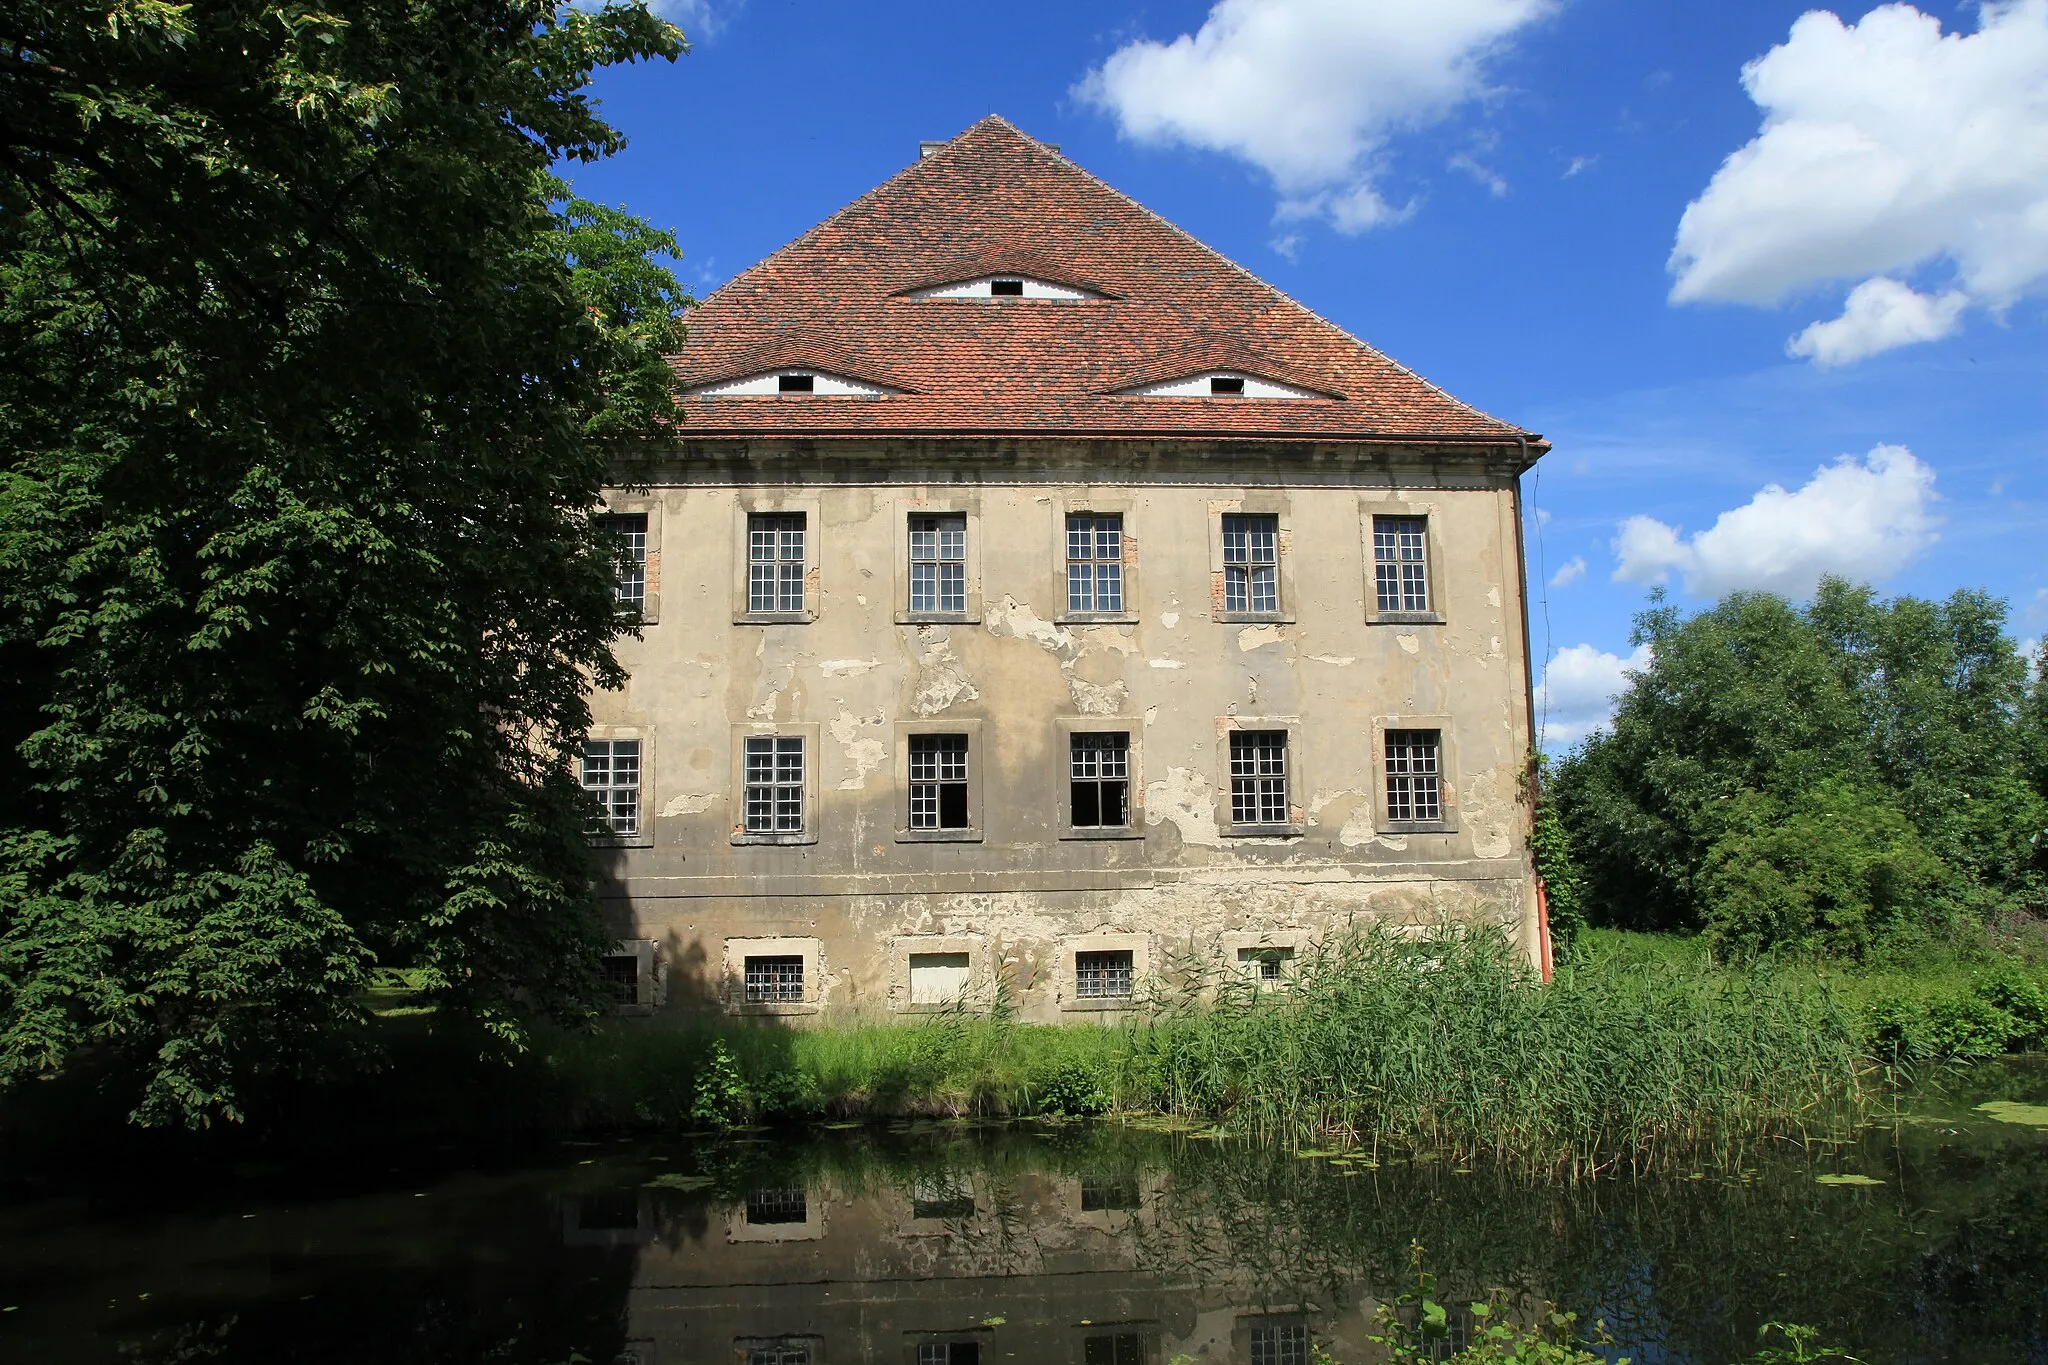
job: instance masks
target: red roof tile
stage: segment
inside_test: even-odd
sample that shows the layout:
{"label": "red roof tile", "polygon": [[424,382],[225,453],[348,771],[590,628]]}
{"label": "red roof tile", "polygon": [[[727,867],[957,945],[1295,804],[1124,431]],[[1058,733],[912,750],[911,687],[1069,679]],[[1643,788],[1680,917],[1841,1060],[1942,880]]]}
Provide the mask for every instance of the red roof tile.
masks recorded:
{"label": "red roof tile", "polygon": [[[673,363],[683,388],[784,368],[811,367],[901,391],[885,397],[691,396],[683,401],[685,435],[1068,435],[1098,437],[1229,437],[1301,440],[1512,441],[1526,433],[1449,396],[994,116],[984,120],[711,294],[690,316],[688,341]],[[1135,397],[1118,390],[1216,369],[1248,372],[1331,396],[1317,399]],[[1027,275],[1105,295],[1080,301],[1012,297],[911,299],[906,291],[1003,272]]]}

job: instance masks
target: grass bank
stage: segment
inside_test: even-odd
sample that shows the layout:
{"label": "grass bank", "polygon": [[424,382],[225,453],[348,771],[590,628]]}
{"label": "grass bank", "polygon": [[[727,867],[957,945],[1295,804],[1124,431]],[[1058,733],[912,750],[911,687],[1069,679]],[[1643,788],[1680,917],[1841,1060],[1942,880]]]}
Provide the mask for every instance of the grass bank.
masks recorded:
{"label": "grass bank", "polygon": [[[1883,1106],[1894,1082],[1916,1065],[2048,1045],[2048,974],[2009,955],[1929,952],[1850,970],[1825,962],[1715,965],[1696,940],[1593,932],[1549,987],[1538,987],[1502,941],[1484,936],[1423,942],[1365,932],[1304,961],[1298,983],[1283,993],[1188,979],[1156,992],[1130,1021],[1103,1029],[1022,1025],[996,1012],[796,1029],[741,1021],[622,1020],[590,1033],[559,1035],[487,1077],[425,1019],[390,1076],[413,1076],[390,1121],[418,1116],[408,1105],[460,1106],[460,1120],[584,1130],[689,1129],[772,1121],[910,1116],[1150,1114],[1305,1147],[1339,1143],[1382,1154],[1421,1151],[1578,1174],[1668,1162],[1731,1161],[1759,1141],[1841,1134]],[[372,1107],[394,1103],[386,1085],[370,1097]]]}
{"label": "grass bank", "polygon": [[[1345,1145],[1379,1157],[1419,1152],[1567,1174],[1739,1160],[1759,1142],[1842,1135],[1884,1107],[1896,1081],[1937,1061],[2048,1047],[2048,972],[2011,954],[1930,949],[1849,969],[1826,961],[1716,965],[1696,940],[1595,931],[1543,988],[1497,937],[1449,937],[1426,942],[1364,932],[1305,960],[1296,984],[1281,992],[1182,977],[1124,1023],[1102,1028],[1023,1025],[999,1011],[793,1029],[766,1021],[623,1019],[588,1032],[552,1034],[511,1062],[479,1060],[486,1044],[423,1013],[386,1019],[389,1065],[350,1083],[280,1088],[263,1126],[280,1133],[415,1140],[648,1130],[687,1131],[767,1122],[961,1116],[1085,1116],[1119,1112],[1305,1147]],[[15,1114],[12,1128],[60,1132],[72,1125]]]}

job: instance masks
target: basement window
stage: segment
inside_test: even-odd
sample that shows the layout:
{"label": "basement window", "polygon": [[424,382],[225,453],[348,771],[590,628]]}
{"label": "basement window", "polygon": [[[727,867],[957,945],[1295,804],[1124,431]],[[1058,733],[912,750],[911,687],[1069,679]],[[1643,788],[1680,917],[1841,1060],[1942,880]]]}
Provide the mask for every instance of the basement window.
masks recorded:
{"label": "basement window", "polygon": [[638,954],[610,954],[602,958],[602,974],[607,989],[614,1003],[621,1006],[631,1006],[640,1003],[640,965]]}
{"label": "basement window", "polygon": [[1129,999],[1134,993],[1134,953],[1129,950],[1080,952],[1076,954],[1076,993],[1080,998]]}
{"label": "basement window", "polygon": [[813,393],[815,386],[815,376],[811,374],[787,373],[778,376],[778,393]]}
{"label": "basement window", "polygon": [[1243,396],[1245,391],[1245,382],[1242,376],[1212,376],[1210,380],[1210,395],[1215,396]]}
{"label": "basement window", "polygon": [[746,956],[743,964],[745,999],[748,1004],[782,1003],[801,1003],[805,1000],[804,977],[804,961],[802,955],[776,955],[772,956]]}

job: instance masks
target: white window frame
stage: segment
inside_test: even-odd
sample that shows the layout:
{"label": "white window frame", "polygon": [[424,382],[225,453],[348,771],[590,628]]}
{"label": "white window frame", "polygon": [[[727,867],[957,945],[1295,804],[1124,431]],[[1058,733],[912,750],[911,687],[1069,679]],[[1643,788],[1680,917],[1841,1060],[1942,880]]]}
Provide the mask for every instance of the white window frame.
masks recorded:
{"label": "white window frame", "polygon": [[[1442,715],[1411,714],[1374,717],[1372,732],[1372,769],[1374,784],[1374,810],[1379,834],[1412,834],[1454,833],[1459,829],[1458,804],[1459,782],[1453,718]],[[1429,820],[1394,820],[1389,801],[1388,732],[1435,731],[1438,737],[1438,818]]]}
{"label": "white window frame", "polygon": [[[822,589],[820,499],[814,495],[748,489],[740,491],[731,508],[734,517],[731,608],[734,625],[803,625],[816,621],[821,607]],[[752,533],[754,517],[800,517],[803,529],[803,604],[799,610],[755,610],[751,600],[752,554]]]}
{"label": "white window frame", "polygon": [[[1304,794],[1310,790],[1305,769],[1306,751],[1299,717],[1224,716],[1216,718],[1218,781],[1215,789],[1218,813],[1217,826],[1220,835],[1227,838],[1292,840],[1305,834]],[[1285,735],[1284,783],[1286,820],[1278,822],[1240,824],[1235,818],[1232,734],[1240,732],[1279,732]]]}
{"label": "white window frame", "polygon": [[[729,787],[732,815],[731,843],[736,846],[753,845],[807,845],[819,842],[818,768],[822,753],[822,724],[802,722],[750,722],[729,727],[731,764]],[[747,827],[748,740],[763,739],[796,739],[802,742],[803,765],[801,778],[802,828],[798,830],[752,830]]]}
{"label": "white window frame", "polygon": [[[1292,553],[1292,521],[1287,494],[1257,489],[1233,498],[1211,499],[1208,505],[1211,580],[1210,613],[1212,621],[1219,623],[1294,623],[1297,596]],[[1228,591],[1232,562],[1225,559],[1225,517],[1253,516],[1273,518],[1275,533],[1275,606],[1273,610],[1251,610],[1248,585],[1246,608],[1231,608]]]}
{"label": "white window frame", "polygon": [[660,493],[648,492],[637,493],[618,489],[606,489],[601,496],[601,504],[593,513],[593,518],[601,521],[613,518],[645,517],[645,534],[641,561],[642,597],[636,622],[642,626],[657,625],[661,616],[663,502]]}
{"label": "white window frame", "polygon": [[[978,624],[982,618],[982,522],[978,500],[972,496],[898,499],[896,511],[895,549],[896,619],[899,624]],[[963,519],[964,543],[961,562],[963,589],[960,611],[916,609],[912,608],[912,520],[925,517],[958,517]]]}
{"label": "white window frame", "polygon": [[[587,767],[590,745],[603,744],[610,748],[624,742],[638,745],[638,767],[634,827],[631,831],[621,831],[612,826],[609,831],[593,830],[588,837],[593,846],[619,848],[648,847],[652,845],[652,812],[657,809],[654,803],[654,748],[651,734],[644,727],[592,725],[577,753],[577,779],[586,791],[596,791],[587,782]],[[613,785],[605,790],[622,790]]]}
{"label": "white window frame", "polygon": [[[979,842],[984,839],[982,793],[989,754],[983,740],[984,726],[977,720],[937,717],[925,720],[896,723],[896,842]],[[910,741],[912,736],[958,734],[967,737],[966,792],[968,825],[964,828],[914,828],[911,824],[911,788]]]}

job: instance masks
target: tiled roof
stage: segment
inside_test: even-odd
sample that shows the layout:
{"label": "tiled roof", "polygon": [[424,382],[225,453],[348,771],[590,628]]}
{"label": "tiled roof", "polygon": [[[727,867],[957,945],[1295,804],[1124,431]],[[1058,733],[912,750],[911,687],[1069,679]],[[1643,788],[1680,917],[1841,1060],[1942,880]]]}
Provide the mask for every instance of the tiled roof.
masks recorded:
{"label": "tiled roof", "polygon": [[[900,391],[877,398],[782,395],[687,397],[683,435],[1226,437],[1325,440],[1511,441],[1529,434],[1452,398],[996,117],[985,119],[711,294],[690,316],[688,340],[673,364],[684,389],[775,369],[811,367]],[[1319,399],[1123,397],[1118,390],[1218,369],[1248,372],[1331,396]],[[1078,301],[1015,297],[911,299],[906,291],[1007,272],[1080,287],[1105,297]]]}

